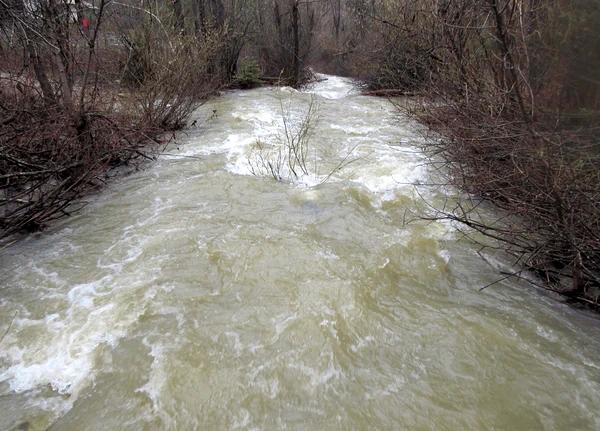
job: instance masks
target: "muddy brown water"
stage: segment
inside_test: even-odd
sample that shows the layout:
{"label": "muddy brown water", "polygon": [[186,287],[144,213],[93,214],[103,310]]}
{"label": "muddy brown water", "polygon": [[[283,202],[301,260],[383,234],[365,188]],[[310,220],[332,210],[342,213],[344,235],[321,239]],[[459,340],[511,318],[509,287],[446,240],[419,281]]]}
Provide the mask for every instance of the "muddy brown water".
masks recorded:
{"label": "muddy brown water", "polygon": [[[467,430],[600,430],[600,327],[597,317],[571,308],[511,279],[479,292],[479,288],[500,277],[477,253],[477,248],[448,223],[403,223],[406,210],[417,212],[424,205],[411,183],[427,182],[431,175],[419,150],[417,125],[399,115],[386,100],[358,95],[349,81],[335,76],[302,91],[269,88],[228,93],[197,110],[198,127],[187,130],[156,164],[112,183],[75,216],[0,252],[0,335],[7,332],[0,344],[0,429],[61,430]],[[288,183],[250,174],[248,161],[257,138],[269,143],[281,128],[282,112],[292,122],[301,118],[311,99],[319,108],[309,150],[311,173]],[[425,198],[441,202],[449,191],[425,187]],[[345,159],[353,161],[321,184],[327,173]],[[506,264],[500,255],[487,259],[499,267]]]}

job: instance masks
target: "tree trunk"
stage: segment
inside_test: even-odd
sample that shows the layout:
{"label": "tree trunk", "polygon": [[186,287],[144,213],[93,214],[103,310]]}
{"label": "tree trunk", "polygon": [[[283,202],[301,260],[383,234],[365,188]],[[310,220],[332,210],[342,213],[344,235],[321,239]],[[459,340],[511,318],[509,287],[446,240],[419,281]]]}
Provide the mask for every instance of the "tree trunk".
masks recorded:
{"label": "tree trunk", "polygon": [[224,6],[222,0],[210,0],[212,5],[212,12],[217,28],[221,28],[223,25],[225,21],[225,13]]}
{"label": "tree trunk", "polygon": [[519,65],[514,61],[509,30],[504,19],[503,12],[508,6],[501,10],[498,4],[498,0],[488,0],[491,7],[492,13],[495,19],[495,32],[498,40],[504,63],[504,70],[508,69],[509,80],[508,84],[504,84],[506,91],[510,93],[516,101],[521,112],[523,121],[530,123],[531,119],[526,109],[521,89],[521,83],[517,71]]}
{"label": "tree trunk", "polygon": [[334,0],[332,6],[332,11],[333,19],[335,34],[336,42],[340,41],[339,40],[339,36],[341,21],[341,0]]}
{"label": "tree trunk", "polygon": [[[56,96],[47,74],[45,66],[40,59],[37,47],[35,45],[34,39],[35,35],[31,31],[29,26],[25,26],[22,22],[17,21],[20,28],[24,36],[24,40],[27,54],[33,68],[35,75],[40,87],[44,101],[47,105],[52,105],[56,104]],[[26,8],[23,0],[22,0],[14,4],[20,15],[24,16]]]}
{"label": "tree trunk", "polygon": [[72,96],[73,86],[73,77],[72,56],[69,41],[69,21],[70,15],[64,13],[61,9],[62,4],[55,0],[50,0],[44,11],[45,20],[44,24],[52,29],[54,38],[58,48],[58,52],[56,52],[56,61],[59,72],[59,78],[61,86],[61,95],[62,103],[66,111],[72,114],[74,111]]}
{"label": "tree trunk", "polygon": [[32,40],[28,39],[26,43],[29,58],[32,64],[36,78],[39,82],[44,100],[47,105],[52,105],[56,104],[56,97],[52,86],[48,78],[44,64],[42,63]]}
{"label": "tree trunk", "polygon": [[185,34],[185,26],[184,22],[183,9],[182,5],[181,0],[173,0],[173,7],[175,19],[174,27],[175,25],[175,31],[181,34]]}
{"label": "tree trunk", "polygon": [[202,36],[205,32],[205,9],[204,0],[193,0],[192,5],[194,17],[194,23],[196,36]]}
{"label": "tree trunk", "polygon": [[292,26],[293,48],[292,71],[292,86],[297,86],[299,82],[300,76],[300,71],[299,34],[299,19],[298,0],[295,0],[292,9]]}

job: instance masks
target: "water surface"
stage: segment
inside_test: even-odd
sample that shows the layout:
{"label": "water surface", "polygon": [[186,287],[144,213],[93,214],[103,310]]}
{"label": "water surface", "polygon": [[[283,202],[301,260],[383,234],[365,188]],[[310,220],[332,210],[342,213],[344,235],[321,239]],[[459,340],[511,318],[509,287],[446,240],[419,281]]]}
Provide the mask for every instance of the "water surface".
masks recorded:
{"label": "water surface", "polygon": [[[441,203],[449,190],[411,186],[432,180],[419,148],[417,125],[399,115],[387,100],[358,95],[350,81],[332,76],[302,92],[273,88],[228,93],[202,107],[196,114],[200,126],[186,131],[165,155],[146,169],[113,182],[79,214],[0,252],[0,336],[9,329],[0,345],[0,429],[61,430],[275,430],[331,430],[600,429],[600,327],[596,318],[568,307],[510,279],[479,292],[479,288],[500,277],[452,225],[441,223],[405,223],[407,215],[424,209],[423,198]],[[282,114],[292,122],[301,119],[311,99],[320,112],[311,137],[310,173],[287,183],[251,174],[248,162],[257,138],[270,143],[281,128]],[[352,162],[322,183],[342,160]],[[488,256],[496,265],[503,266],[502,256]]]}

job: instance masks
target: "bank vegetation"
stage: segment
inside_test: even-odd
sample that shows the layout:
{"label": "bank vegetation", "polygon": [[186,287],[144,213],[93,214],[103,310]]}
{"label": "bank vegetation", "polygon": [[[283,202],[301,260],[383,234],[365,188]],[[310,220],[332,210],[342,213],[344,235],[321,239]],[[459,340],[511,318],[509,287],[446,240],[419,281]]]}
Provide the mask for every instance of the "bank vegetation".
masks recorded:
{"label": "bank vegetation", "polygon": [[[600,18],[600,2],[593,0],[434,0],[410,1],[396,0],[362,5],[356,12],[365,31],[363,42],[348,42],[351,49],[346,67],[362,78],[367,89],[375,93],[417,95],[403,109],[435,133],[426,145],[434,165],[440,172],[449,174],[447,182],[471,194],[472,198],[451,208],[437,209],[426,217],[455,220],[493,239],[515,257],[515,263],[538,274],[545,287],[577,300],[598,304],[600,280],[600,34],[596,29]],[[482,218],[477,208],[485,200],[501,209],[502,218],[491,221]],[[353,60],[353,56],[365,59],[367,66]],[[520,278],[522,271],[512,274]]]}

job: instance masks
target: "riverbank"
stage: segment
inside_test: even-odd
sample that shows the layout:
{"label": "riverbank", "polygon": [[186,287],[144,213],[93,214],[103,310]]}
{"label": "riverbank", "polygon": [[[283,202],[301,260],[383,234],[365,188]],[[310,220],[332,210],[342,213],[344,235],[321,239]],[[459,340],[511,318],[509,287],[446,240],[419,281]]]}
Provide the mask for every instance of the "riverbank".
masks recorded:
{"label": "riverbank", "polygon": [[[503,249],[513,255],[514,262],[537,274],[538,285],[597,308],[600,295],[600,143],[600,84],[591,78],[600,68],[599,37],[594,27],[600,12],[596,4],[583,1],[569,2],[488,1],[484,6],[461,1],[446,5],[426,4],[418,11],[409,2],[397,1],[373,23],[381,48],[372,51],[372,43],[364,45],[362,55],[369,59],[362,71],[366,87],[375,94],[402,92],[416,95],[403,112],[421,122],[432,132],[424,147],[429,154],[434,154],[443,181],[469,193],[471,197],[464,202],[432,211],[430,217],[456,221],[502,244]],[[477,212],[482,202],[491,203],[501,211],[502,216],[492,220],[482,218]],[[511,275],[519,278],[523,273],[517,272]]]}
{"label": "riverbank", "polygon": [[[0,206],[0,239],[4,239],[14,234],[41,230],[53,221],[76,212],[81,203],[80,198],[101,187],[109,170],[125,165],[134,166],[143,160],[152,158],[156,148],[168,142],[169,138],[165,138],[165,130],[144,120],[135,110],[126,108],[122,95],[105,95],[108,100],[94,103],[93,108],[73,115],[56,106],[51,108],[28,97],[6,98],[2,100],[4,118],[0,125],[2,144],[0,155],[0,194],[2,198]],[[0,91],[5,94],[6,85]]]}
{"label": "riverbank", "polygon": [[[447,173],[447,182],[471,194],[468,201],[453,208],[441,209],[432,216],[457,221],[487,236],[494,241],[499,240],[505,250],[514,256],[515,263],[536,274],[539,280],[537,286],[559,293],[576,302],[584,303],[598,310],[600,294],[600,207],[598,163],[597,141],[593,127],[581,129],[578,124],[558,129],[547,122],[552,120],[541,116],[534,122],[501,122],[480,111],[478,106],[467,108],[461,105],[460,112],[451,105],[427,102],[413,111],[413,115],[426,125],[442,139],[427,140],[424,149],[442,161],[439,168]],[[492,220],[483,218],[476,211],[482,201],[490,202],[501,211],[502,216]],[[522,277],[521,270],[507,276]]]}

